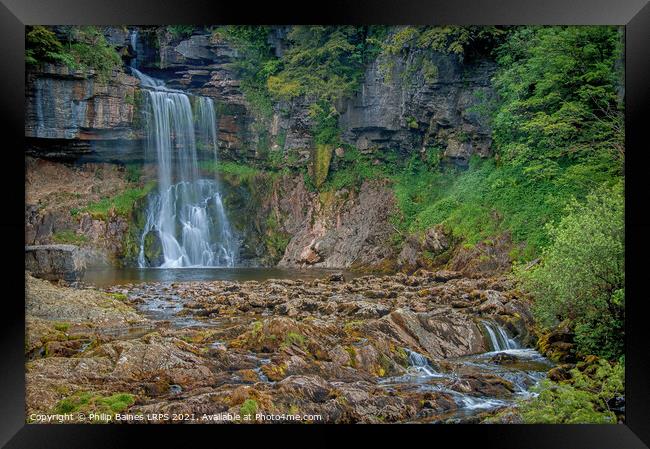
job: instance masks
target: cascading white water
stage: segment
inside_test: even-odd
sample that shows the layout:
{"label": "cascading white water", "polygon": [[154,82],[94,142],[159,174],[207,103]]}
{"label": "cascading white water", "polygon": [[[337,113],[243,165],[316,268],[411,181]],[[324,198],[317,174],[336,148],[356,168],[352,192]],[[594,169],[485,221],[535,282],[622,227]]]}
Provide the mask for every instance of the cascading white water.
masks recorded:
{"label": "cascading white water", "polygon": [[423,375],[427,377],[439,377],[440,375],[435,372],[428,359],[423,355],[405,348],[405,350],[409,357],[409,362],[410,368],[417,373]]}
{"label": "cascading white water", "polygon": [[[150,77],[133,68],[133,73],[138,76],[147,93],[146,111],[147,151],[155,155],[157,166],[158,192],[150,195],[146,215],[146,220],[142,235],[138,262],[140,267],[157,266],[164,268],[235,266],[238,250],[238,243],[231,230],[222,201],[217,180],[199,179],[197,147],[211,149],[216,164],[217,148],[216,116],[212,99],[194,96],[195,110],[193,111],[189,96],[180,91],[166,88],[163,82]],[[162,252],[162,260],[147,260],[145,247],[148,233],[154,233],[158,238]]]}
{"label": "cascading white water", "polygon": [[510,338],[503,328],[495,323],[488,321],[481,321],[482,324],[490,340],[492,351],[499,351],[511,349],[517,349],[520,347],[516,340]]}
{"label": "cascading white water", "polygon": [[[130,38],[130,44],[133,52],[137,55],[138,51],[137,44],[138,35],[138,31],[139,30],[135,29],[131,31]],[[130,59],[130,66],[133,68],[137,69],[137,57]]]}

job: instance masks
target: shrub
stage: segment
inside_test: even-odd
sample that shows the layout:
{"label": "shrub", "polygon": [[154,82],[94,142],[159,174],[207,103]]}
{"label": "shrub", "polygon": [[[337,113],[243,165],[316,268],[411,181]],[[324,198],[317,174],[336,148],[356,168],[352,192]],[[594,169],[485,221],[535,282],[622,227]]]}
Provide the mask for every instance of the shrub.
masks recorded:
{"label": "shrub", "polygon": [[188,25],[171,25],[167,27],[167,31],[171,34],[173,38],[177,39],[190,37],[193,33],[195,31],[196,27]]}
{"label": "shrub", "polygon": [[125,177],[127,181],[134,183],[139,182],[142,175],[142,167],[137,164],[126,164],[126,173]]}
{"label": "shrub", "polygon": [[34,26],[32,27],[27,27],[26,40],[26,63],[32,65],[41,62],[60,63],[73,66],[74,62],[69,54],[65,52],[62,44],[53,32],[43,26]]}
{"label": "shrub", "polygon": [[575,326],[576,341],[579,351],[584,354],[597,354],[611,359],[619,356],[623,351],[624,319],[624,206],[623,187],[620,183],[610,188],[603,188],[588,197],[585,203],[572,202],[566,209],[566,216],[556,225],[547,227],[553,243],[543,251],[542,263],[528,271],[519,270],[518,274],[525,289],[535,298],[534,313],[539,322],[545,326],[551,326],[568,318]]}

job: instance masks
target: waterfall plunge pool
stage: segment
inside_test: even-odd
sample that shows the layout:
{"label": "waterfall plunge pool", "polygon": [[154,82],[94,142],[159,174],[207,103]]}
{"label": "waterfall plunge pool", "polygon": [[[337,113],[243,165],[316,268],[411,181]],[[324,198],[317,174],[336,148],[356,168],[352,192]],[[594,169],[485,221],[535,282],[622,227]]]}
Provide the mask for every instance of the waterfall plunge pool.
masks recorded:
{"label": "waterfall plunge pool", "polygon": [[262,281],[270,279],[288,279],[309,280],[326,278],[333,273],[343,273],[346,280],[361,276],[361,274],[332,269],[316,268],[299,269],[270,267],[266,268],[260,267],[235,267],[231,268],[211,267],[159,268],[134,268],[105,268],[86,271],[81,281],[86,284],[101,288],[124,284],[135,284],[155,282],[180,282],[224,280],[233,281]]}

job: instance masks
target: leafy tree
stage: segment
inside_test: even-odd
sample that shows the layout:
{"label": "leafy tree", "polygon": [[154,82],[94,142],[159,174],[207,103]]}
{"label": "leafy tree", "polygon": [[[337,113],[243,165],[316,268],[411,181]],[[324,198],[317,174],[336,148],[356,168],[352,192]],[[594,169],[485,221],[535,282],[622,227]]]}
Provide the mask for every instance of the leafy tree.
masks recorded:
{"label": "leafy tree", "polygon": [[604,169],[614,173],[621,168],[623,156],[623,107],[620,89],[622,82],[622,36],[620,28],[600,26],[573,26],[569,27],[519,27],[497,51],[499,64],[502,68],[493,80],[502,100],[494,119],[494,138],[500,157],[514,164],[542,164],[549,170],[564,162],[574,163],[587,158]]}
{"label": "leafy tree", "polygon": [[383,49],[388,54],[400,54],[403,50],[423,49],[455,54],[465,57],[491,51],[503,38],[506,34],[506,28],[498,26],[451,26],[406,26],[400,28],[383,42]]}
{"label": "leafy tree", "polygon": [[121,58],[113,46],[109,44],[100,29],[94,26],[75,27],[73,37],[74,41],[69,45],[69,52],[74,61],[74,67],[82,69],[93,68],[98,74],[99,78],[105,81],[110,75],[112,71],[121,67],[122,63]]}
{"label": "leafy tree", "polygon": [[438,68],[429,56],[432,51],[441,53],[457,55],[459,59],[469,60],[480,55],[488,55],[502,41],[507,34],[507,28],[498,26],[407,26],[399,27],[389,34],[381,43],[383,56],[380,60],[380,69],[386,81],[391,80],[395,61],[394,56],[402,56],[407,63],[405,70],[401,75],[403,82],[408,82],[414,73],[421,70],[426,82],[432,82],[436,80],[438,75]]}
{"label": "leafy tree", "polygon": [[277,74],[270,76],[267,84],[270,92],[278,98],[286,100],[301,96],[306,96],[316,100],[332,101],[352,94],[358,86],[363,74],[363,64],[373,52],[372,47],[380,33],[376,28],[344,26],[294,26],[288,35],[290,46],[282,58],[282,67]]}
{"label": "leafy tree", "polygon": [[612,359],[621,355],[623,350],[624,320],[624,201],[622,182],[611,188],[605,188],[588,196],[585,203],[572,202],[567,208],[566,215],[557,225],[548,227],[553,243],[543,251],[541,264],[529,270],[518,270],[524,286],[535,298],[534,310],[536,317],[543,326],[552,326],[567,319],[574,324],[578,349],[584,354],[597,354]]}
{"label": "leafy tree", "polygon": [[74,64],[69,54],[65,53],[62,43],[60,42],[55,33],[43,26],[28,26],[26,36],[26,60],[27,64],[36,64],[39,62],[62,63],[69,65]]}

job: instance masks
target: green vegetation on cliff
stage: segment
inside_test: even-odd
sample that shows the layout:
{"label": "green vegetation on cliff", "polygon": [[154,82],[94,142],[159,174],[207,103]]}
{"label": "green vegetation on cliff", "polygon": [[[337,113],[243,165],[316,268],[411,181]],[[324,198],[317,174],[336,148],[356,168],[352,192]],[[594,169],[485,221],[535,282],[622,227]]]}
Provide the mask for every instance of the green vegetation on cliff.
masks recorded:
{"label": "green vegetation on cliff", "polygon": [[277,73],[269,77],[267,83],[268,89],[275,97],[286,100],[302,96],[315,100],[323,100],[329,102],[348,96],[356,90],[363,75],[363,66],[373,54],[374,38],[382,33],[383,27],[322,26],[293,26],[287,37],[290,45],[281,59],[281,66]]}
{"label": "green vegetation on cliff", "polygon": [[431,52],[454,54],[463,59],[469,59],[477,56],[490,54],[497,45],[501,43],[507,34],[507,27],[497,26],[408,26],[400,27],[390,33],[381,43],[382,54],[387,57],[381,58],[380,65],[385,79],[390,80],[395,62],[394,56],[404,56],[408,53],[414,52],[409,68],[402,75],[402,81],[408,81],[410,76],[414,71],[422,70],[426,82],[432,82],[437,79],[438,69],[429,57]]}
{"label": "green vegetation on cliff", "polygon": [[129,188],[117,195],[112,197],[106,197],[96,202],[90,204],[82,210],[75,212],[89,212],[94,219],[105,219],[113,212],[118,215],[129,216],[132,211],[136,201],[145,197],[152,190],[155,185],[155,181],[151,181],[141,186],[133,187]]}
{"label": "green vegetation on cliff", "polygon": [[106,81],[113,71],[121,67],[122,61],[116,50],[107,41],[100,29],[94,26],[65,26],[59,27],[65,35],[65,42],[61,42],[55,33],[45,26],[28,26],[26,33],[26,64],[31,65],[46,62],[63,64],[74,70],[81,70],[94,69],[100,80]]}
{"label": "green vegetation on cliff", "polygon": [[212,32],[213,37],[227,41],[243,54],[241,58],[237,58],[231,65],[241,80],[241,88],[248,102],[261,120],[268,119],[272,112],[272,102],[266,86],[267,79],[278,70],[279,62],[272,53],[268,40],[270,26],[255,26],[234,25],[216,27]]}
{"label": "green vegetation on cliff", "polygon": [[82,234],[79,234],[74,231],[69,229],[65,229],[52,233],[52,240],[56,243],[65,244],[69,244],[82,245],[88,242],[88,237]]}

